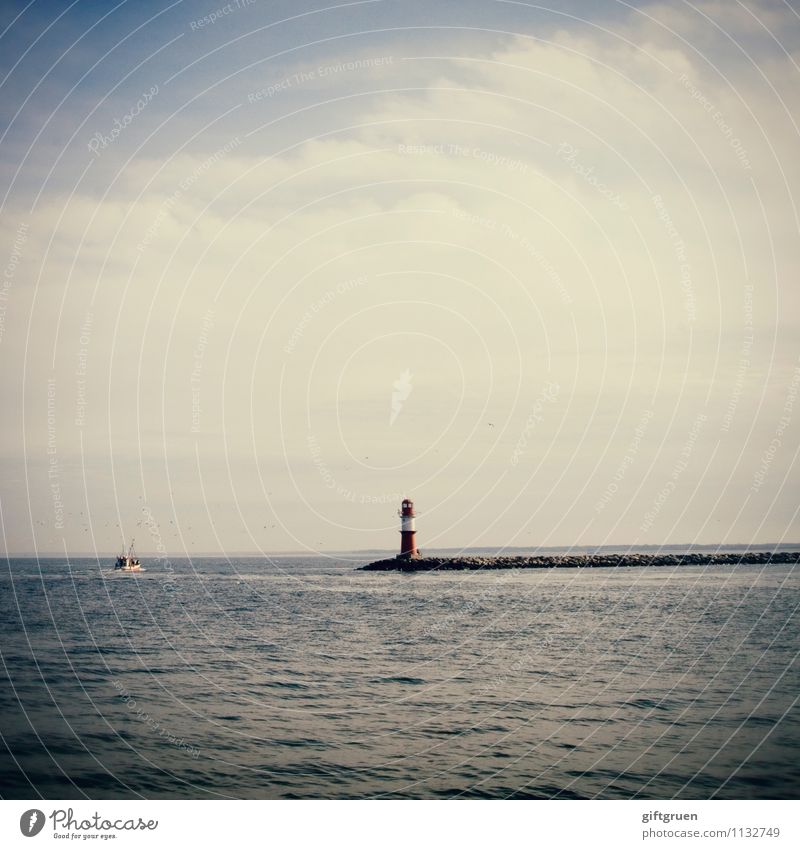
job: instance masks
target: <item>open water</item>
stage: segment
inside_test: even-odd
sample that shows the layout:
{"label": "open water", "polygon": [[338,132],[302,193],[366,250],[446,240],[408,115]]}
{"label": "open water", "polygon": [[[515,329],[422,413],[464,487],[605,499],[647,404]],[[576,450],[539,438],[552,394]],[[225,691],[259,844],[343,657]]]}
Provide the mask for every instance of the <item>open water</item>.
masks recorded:
{"label": "open water", "polygon": [[0,571],[0,795],[6,798],[362,798],[800,798],[800,731],[798,671],[800,567],[700,567],[421,574],[355,572],[354,561],[314,558],[156,560],[140,575],[112,574],[109,561],[11,560]]}

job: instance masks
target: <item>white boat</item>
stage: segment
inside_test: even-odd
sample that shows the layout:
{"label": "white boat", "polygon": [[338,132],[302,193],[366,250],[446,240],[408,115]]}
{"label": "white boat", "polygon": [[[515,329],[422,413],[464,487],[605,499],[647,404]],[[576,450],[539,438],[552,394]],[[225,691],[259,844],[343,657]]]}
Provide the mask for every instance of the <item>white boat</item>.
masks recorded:
{"label": "white boat", "polygon": [[116,559],[115,566],[115,570],[127,572],[135,572],[142,571],[140,562],[134,551],[134,541],[133,538],[126,554],[123,543],[122,553]]}

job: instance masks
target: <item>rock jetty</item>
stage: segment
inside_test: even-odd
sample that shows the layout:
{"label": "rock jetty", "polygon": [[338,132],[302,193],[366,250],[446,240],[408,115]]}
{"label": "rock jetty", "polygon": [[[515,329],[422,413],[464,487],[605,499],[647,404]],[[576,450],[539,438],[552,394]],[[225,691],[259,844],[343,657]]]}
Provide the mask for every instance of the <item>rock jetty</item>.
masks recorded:
{"label": "rock jetty", "polygon": [[415,572],[465,570],[543,569],[562,568],[604,568],[670,566],[691,566],[782,564],[792,564],[800,562],[800,552],[785,552],[745,552],[658,554],[595,554],[516,556],[495,556],[423,557],[412,559],[393,558],[380,560],[358,568],[363,571],[390,571]]}

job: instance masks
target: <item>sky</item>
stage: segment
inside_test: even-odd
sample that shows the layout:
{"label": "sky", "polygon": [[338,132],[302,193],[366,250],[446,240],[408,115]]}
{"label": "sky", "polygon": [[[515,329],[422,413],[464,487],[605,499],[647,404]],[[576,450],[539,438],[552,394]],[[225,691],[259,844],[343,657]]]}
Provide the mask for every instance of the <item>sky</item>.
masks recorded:
{"label": "sky", "polygon": [[394,549],[401,497],[415,499],[419,547],[799,543],[800,355],[798,152],[800,13],[790,2],[529,2],[376,0],[325,5],[318,2],[4,2],[0,11],[0,363],[0,527],[4,552],[64,555],[114,551],[134,535],[139,551],[170,554]]}

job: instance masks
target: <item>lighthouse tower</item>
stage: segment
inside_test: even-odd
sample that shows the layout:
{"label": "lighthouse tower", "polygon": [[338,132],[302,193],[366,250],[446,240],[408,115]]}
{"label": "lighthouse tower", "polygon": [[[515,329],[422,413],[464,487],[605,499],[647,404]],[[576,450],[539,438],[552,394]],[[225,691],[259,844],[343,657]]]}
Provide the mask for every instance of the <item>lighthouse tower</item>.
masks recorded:
{"label": "lighthouse tower", "polygon": [[398,515],[401,517],[401,546],[398,558],[403,559],[417,558],[419,555],[416,545],[415,514],[413,502],[409,499],[404,499]]}

